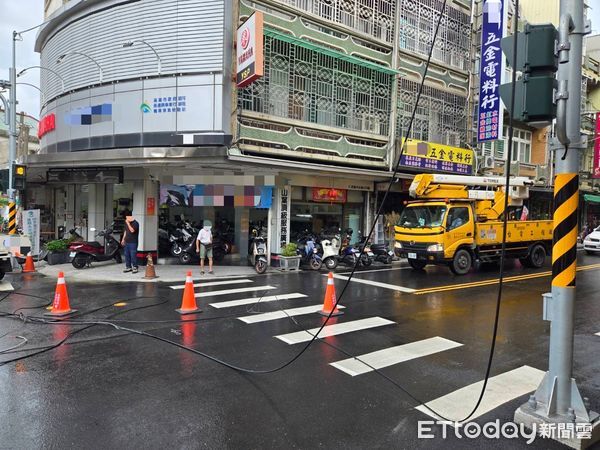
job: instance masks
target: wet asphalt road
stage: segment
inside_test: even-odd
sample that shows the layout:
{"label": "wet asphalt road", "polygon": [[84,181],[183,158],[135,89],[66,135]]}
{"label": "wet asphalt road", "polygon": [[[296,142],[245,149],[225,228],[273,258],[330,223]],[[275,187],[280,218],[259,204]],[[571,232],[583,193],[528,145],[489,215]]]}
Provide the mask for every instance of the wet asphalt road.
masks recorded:
{"label": "wet asphalt road", "polygon": [[[444,267],[429,267],[420,273],[396,264],[391,270],[371,270],[355,275],[366,282],[351,282],[340,303],[346,306],[345,315],[331,319],[328,325],[378,317],[394,323],[328,337],[314,344],[290,366],[270,374],[246,374],[156,339],[100,324],[78,332],[89,324],[38,324],[0,316],[0,362],[33,353],[76,333],[61,346],[38,355],[0,366],[0,449],[37,448],[361,448],[564,448],[555,442],[540,439],[528,446],[524,440],[459,439],[452,435],[425,440],[417,438],[417,421],[431,418],[414,408],[483,379],[491,339],[498,267],[488,267],[464,277],[455,277]],[[98,321],[112,315],[113,323],[164,338],[235,365],[252,370],[274,369],[295,356],[306,344],[289,344],[273,336],[319,327],[325,319],[314,313],[256,323],[243,323],[237,317],[322,303],[326,280],[324,273],[303,272],[284,275],[275,273],[228,285],[215,285],[195,290],[205,295],[197,300],[204,312],[183,319],[173,310],[180,305],[182,291],[163,284],[113,283],[68,283],[71,306],[81,311],[72,321]],[[523,269],[518,263],[509,263],[492,376],[502,374],[525,365],[546,371],[549,323],[542,321],[541,293],[549,291],[548,267],[538,270]],[[600,410],[600,304],[600,258],[580,254],[576,322],[574,371],[582,394],[590,399],[592,410]],[[362,354],[440,336],[461,345],[353,377],[329,364]],[[1,310],[39,316],[53,295],[55,281],[36,275],[7,275],[17,291],[0,302]],[[529,397],[521,394],[475,419],[476,423],[511,420],[515,409]],[[253,297],[269,297],[296,292],[304,297],[218,308],[208,305]],[[265,290],[221,294],[217,291],[261,287]],[[7,353],[2,351],[21,343],[16,335],[25,337],[28,343]],[[346,281],[335,279],[338,298]],[[122,300],[126,306],[111,306]]]}

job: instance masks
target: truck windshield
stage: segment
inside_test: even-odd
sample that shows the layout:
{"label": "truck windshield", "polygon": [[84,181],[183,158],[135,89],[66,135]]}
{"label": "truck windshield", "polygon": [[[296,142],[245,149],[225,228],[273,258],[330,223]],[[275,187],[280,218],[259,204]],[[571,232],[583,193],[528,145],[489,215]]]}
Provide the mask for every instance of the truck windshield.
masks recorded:
{"label": "truck windshield", "polygon": [[417,228],[436,227],[441,226],[447,209],[446,206],[438,205],[425,206],[421,205],[419,206],[407,206],[403,211],[398,222],[398,226],[409,228]]}

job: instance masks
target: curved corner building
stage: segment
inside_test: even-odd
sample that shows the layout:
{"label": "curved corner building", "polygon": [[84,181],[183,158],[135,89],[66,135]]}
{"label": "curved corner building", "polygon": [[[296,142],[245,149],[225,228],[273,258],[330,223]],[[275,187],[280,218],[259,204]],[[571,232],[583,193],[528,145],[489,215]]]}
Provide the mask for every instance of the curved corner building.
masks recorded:
{"label": "curved corner building", "polygon": [[[140,253],[158,251],[165,255],[158,232],[185,218],[196,222],[208,220],[235,245],[227,262],[244,261],[247,254],[250,226],[268,227],[270,252],[276,252],[303,230],[366,229],[376,203],[376,191],[382,188],[394,160],[397,138],[405,135],[441,0],[85,0],[45,1],[48,22],[38,33],[36,47],[41,56],[41,80],[44,95],[40,122],[41,152],[28,158],[30,177],[54,188],[49,208],[53,213],[49,232],[64,227],[101,228],[115,220],[118,231],[124,211],[131,210],[141,224]],[[409,178],[411,172],[427,170],[466,173],[473,170],[474,153],[464,148],[468,141],[468,88],[471,46],[470,1],[454,0],[448,2],[408,149],[402,177]],[[237,88],[236,29],[257,11],[264,19],[264,31],[258,36],[262,44],[263,76],[244,88]],[[459,163],[429,157],[434,144],[468,159]],[[406,183],[396,183],[397,199],[406,195]]]}

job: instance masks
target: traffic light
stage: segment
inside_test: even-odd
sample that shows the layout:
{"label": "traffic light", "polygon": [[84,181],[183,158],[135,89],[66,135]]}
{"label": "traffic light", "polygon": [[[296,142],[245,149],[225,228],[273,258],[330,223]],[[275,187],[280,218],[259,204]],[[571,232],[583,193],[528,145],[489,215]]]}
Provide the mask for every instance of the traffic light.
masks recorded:
{"label": "traffic light", "polygon": [[13,164],[13,188],[17,190],[24,190],[26,182],[26,165]]}
{"label": "traffic light", "polygon": [[[558,70],[558,60],[556,52],[556,44],[558,37],[558,32],[552,24],[533,25],[525,23],[524,32],[517,32],[517,63],[513,70],[522,72],[522,76],[516,81],[515,92],[514,111],[510,111],[512,82],[500,85],[500,95],[509,113],[516,120],[527,123],[535,123],[539,125],[550,123],[556,116],[556,106],[554,100],[554,91],[557,86],[554,73]],[[513,64],[514,35],[501,39],[501,47],[507,58],[509,66]]]}

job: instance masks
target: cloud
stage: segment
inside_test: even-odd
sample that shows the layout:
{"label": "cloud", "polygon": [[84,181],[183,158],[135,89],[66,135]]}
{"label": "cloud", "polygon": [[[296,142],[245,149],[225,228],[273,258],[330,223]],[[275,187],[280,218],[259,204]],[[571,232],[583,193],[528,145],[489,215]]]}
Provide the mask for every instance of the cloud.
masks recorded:
{"label": "cloud", "polygon": [[[0,78],[8,81],[12,55],[12,30],[18,31],[30,28],[43,22],[43,0],[0,0],[0,46]],[[34,51],[35,38],[37,29],[23,35],[23,41],[17,41],[17,71],[28,66],[39,65],[39,54]],[[39,114],[39,93],[36,89],[26,86],[17,86],[18,111],[23,111],[37,118]],[[18,80],[39,86],[39,71],[33,69]]]}

